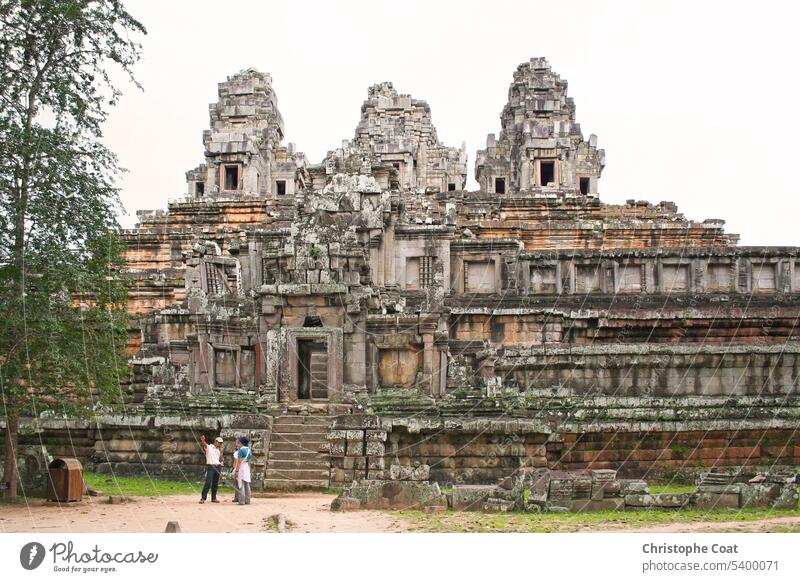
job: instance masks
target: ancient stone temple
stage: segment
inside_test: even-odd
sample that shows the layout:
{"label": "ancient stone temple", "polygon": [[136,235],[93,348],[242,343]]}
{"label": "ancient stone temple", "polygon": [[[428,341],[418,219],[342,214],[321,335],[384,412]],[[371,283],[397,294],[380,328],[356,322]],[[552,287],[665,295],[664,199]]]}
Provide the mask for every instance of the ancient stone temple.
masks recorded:
{"label": "ancient stone temple", "polygon": [[[210,107],[210,128],[203,133],[205,160],[187,173],[187,195],[164,210],[138,212],[140,225],[125,233],[135,328],[130,331],[134,374],[126,388],[126,411],[91,424],[70,423],[77,454],[100,469],[186,476],[203,461],[196,443],[199,434],[250,435],[257,455],[256,485],[267,487],[329,486],[429,465],[431,481],[488,484],[530,467],[614,469],[632,477],[699,471],[722,465],[800,465],[798,382],[800,371],[800,260],[797,248],[741,248],[720,220],[690,221],[671,202],[607,204],[599,199],[605,156],[596,136],[583,136],[566,84],[542,58],[534,58],[516,68],[500,118],[500,133],[490,133],[474,164],[479,191],[466,191],[467,153],[439,142],[429,105],[382,82],[369,88],[354,135],[314,165],[284,138],[284,127],[269,74],[244,70],[219,85],[219,101]],[[66,425],[52,420],[43,433],[54,439]]]}

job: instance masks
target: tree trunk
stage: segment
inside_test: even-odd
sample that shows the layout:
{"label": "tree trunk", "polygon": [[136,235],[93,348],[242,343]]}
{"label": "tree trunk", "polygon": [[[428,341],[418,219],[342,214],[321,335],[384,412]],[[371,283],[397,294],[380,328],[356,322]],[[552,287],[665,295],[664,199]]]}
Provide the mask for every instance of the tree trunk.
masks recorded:
{"label": "tree trunk", "polygon": [[11,499],[15,499],[17,495],[18,474],[17,465],[18,436],[19,428],[19,419],[18,415],[14,414],[7,417],[7,424],[5,437],[4,458],[4,467],[3,480],[8,483],[8,489],[4,493],[5,497]]}

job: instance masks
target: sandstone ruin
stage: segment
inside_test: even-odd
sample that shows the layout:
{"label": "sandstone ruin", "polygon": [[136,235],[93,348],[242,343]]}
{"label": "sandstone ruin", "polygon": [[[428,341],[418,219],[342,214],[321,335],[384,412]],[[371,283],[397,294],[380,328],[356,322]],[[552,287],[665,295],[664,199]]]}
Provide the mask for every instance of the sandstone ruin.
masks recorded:
{"label": "sandstone ruin", "polygon": [[219,84],[219,101],[210,106],[210,129],[203,132],[204,162],[186,173],[187,194],[164,210],[138,212],[139,226],[125,233],[131,292],[133,377],[125,387],[126,409],[93,422],[50,420],[30,424],[54,453],[77,456],[98,470],[195,478],[203,460],[196,442],[200,434],[249,435],[257,457],[254,488],[328,487],[364,480],[401,480],[423,467],[430,483],[493,484],[531,469],[616,471],[627,479],[703,471],[720,466],[785,467],[800,464],[798,417],[800,261],[796,247],[741,247],[720,220],[690,221],[671,202],[606,204],[598,197],[605,156],[596,136],[583,137],[566,84],[543,58],[534,58],[516,68],[498,134],[491,133],[474,163],[479,192],[466,192],[467,151],[440,143],[429,105],[382,82],[369,88],[354,135],[314,165],[288,142],[269,74],[245,70]]}

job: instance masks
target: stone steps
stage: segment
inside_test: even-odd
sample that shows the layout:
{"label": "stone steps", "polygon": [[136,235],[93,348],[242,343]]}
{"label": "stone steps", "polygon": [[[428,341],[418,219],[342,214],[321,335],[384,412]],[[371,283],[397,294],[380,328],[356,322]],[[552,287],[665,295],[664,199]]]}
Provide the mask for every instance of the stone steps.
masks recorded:
{"label": "stone steps", "polygon": [[268,468],[265,473],[265,479],[281,479],[289,481],[296,481],[301,482],[307,480],[323,480],[327,481],[329,478],[329,469],[300,469],[296,468],[292,469],[278,469]]}
{"label": "stone steps", "polygon": [[303,461],[312,462],[321,458],[321,455],[325,457],[325,453],[316,450],[300,449],[294,450],[285,450],[273,451],[270,459],[277,461]]}
{"label": "stone steps", "polygon": [[274,459],[270,461],[270,469],[279,472],[301,470],[325,471],[327,473],[329,469],[329,461],[324,459],[308,460]]}
{"label": "stone steps", "polygon": [[287,480],[283,478],[265,478],[263,481],[265,489],[273,490],[294,491],[304,489],[325,489],[329,487],[330,483],[329,478],[326,477],[325,479]]}
{"label": "stone steps", "polygon": [[329,487],[330,471],[330,459],[324,449],[327,443],[327,434],[332,418],[325,416],[282,415],[274,419],[267,464],[264,476],[264,486],[269,489],[292,490],[298,489],[325,488]]}

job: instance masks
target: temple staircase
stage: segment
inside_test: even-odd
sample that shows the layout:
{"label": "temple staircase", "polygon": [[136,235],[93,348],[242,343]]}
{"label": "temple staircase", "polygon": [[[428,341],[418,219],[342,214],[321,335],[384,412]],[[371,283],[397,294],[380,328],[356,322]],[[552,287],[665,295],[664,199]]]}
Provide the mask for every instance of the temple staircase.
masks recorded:
{"label": "temple staircase", "polygon": [[269,445],[264,481],[264,488],[287,490],[326,488],[330,485],[330,460],[327,450],[327,434],[333,417],[318,415],[294,415],[290,414],[275,417]]}

